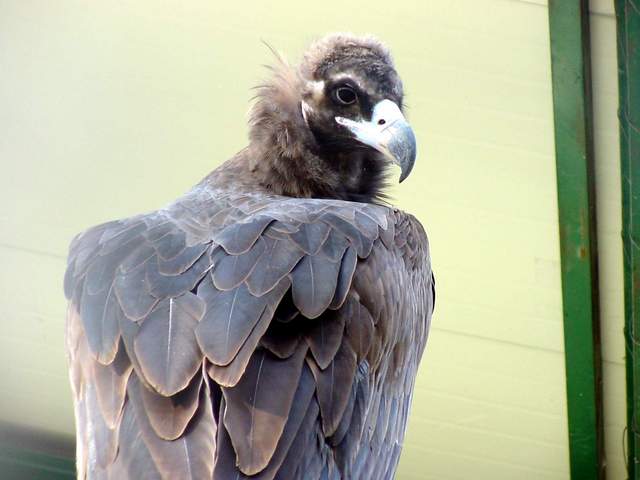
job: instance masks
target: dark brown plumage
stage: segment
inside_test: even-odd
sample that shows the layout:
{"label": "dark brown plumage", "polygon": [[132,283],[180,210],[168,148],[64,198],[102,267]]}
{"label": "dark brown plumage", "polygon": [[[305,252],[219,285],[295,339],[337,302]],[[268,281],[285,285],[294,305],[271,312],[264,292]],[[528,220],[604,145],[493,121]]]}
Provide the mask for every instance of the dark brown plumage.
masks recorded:
{"label": "dark brown plumage", "polygon": [[280,60],[269,82],[260,87],[251,117],[249,146],[168,207],[148,214],[95,226],[73,239],[64,286],[69,302],[66,337],[76,417],[78,478],[126,479],[243,479],[372,479],[392,477],[399,457],[417,368],[425,344],[435,298],[427,238],[420,224],[410,215],[376,203],[382,198],[386,168],[390,160],[399,163],[406,178],[415,157],[415,139],[401,113],[402,87],[387,50],[374,39],[334,34],[312,45],[297,70]]}

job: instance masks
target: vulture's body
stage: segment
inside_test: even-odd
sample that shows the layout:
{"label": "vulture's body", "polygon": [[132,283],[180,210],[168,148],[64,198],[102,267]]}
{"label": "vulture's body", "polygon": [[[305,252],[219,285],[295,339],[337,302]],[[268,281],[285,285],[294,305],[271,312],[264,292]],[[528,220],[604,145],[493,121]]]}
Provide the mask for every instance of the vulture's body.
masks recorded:
{"label": "vulture's body", "polygon": [[[78,478],[119,479],[387,479],[393,476],[400,453],[417,368],[426,340],[434,299],[434,286],[425,231],[413,217],[397,210],[370,202],[378,197],[384,158],[377,150],[333,141],[322,123],[317,83],[334,74],[326,63],[345,72],[344,56],[334,54],[342,48],[363,48],[387,66],[384,75],[394,74],[387,54],[376,41],[336,35],[316,44],[297,74],[282,70],[264,89],[254,110],[250,146],[219,168],[177,201],[158,211],[97,226],[76,237],[71,247],[64,289],[70,301],[67,325],[67,339],[77,427]],[[345,115],[344,126],[354,119],[377,117],[376,105],[387,100],[401,103],[401,87],[393,82],[379,91],[368,113]],[[362,62],[362,51],[346,60]],[[360,71],[347,61],[352,77]]]}

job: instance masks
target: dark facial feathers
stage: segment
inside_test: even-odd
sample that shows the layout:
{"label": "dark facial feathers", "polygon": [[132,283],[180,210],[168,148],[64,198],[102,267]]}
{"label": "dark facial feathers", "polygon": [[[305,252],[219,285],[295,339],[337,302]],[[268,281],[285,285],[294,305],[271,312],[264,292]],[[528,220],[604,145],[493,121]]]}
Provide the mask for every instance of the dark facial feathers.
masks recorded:
{"label": "dark facial feathers", "polygon": [[[388,162],[380,152],[355,139],[352,133],[337,124],[336,117],[345,117],[360,121],[371,119],[373,105],[385,99],[389,99],[402,106],[402,84],[395,70],[388,49],[372,37],[356,37],[345,33],[326,37],[311,46],[297,69],[289,64],[276,53],[276,64],[270,68],[272,75],[268,81],[257,87],[256,101],[250,112],[250,147],[241,154],[242,161],[249,164],[249,174],[260,186],[273,193],[299,197],[331,198],[367,202],[384,202]],[[343,105],[335,99],[335,89],[347,87],[357,99],[352,105]]]}

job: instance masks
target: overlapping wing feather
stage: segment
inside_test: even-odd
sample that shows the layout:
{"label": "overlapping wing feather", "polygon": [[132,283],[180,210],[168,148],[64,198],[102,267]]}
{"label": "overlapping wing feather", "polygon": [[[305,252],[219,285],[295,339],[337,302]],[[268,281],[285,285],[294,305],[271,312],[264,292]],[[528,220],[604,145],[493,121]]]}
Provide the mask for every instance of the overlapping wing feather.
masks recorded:
{"label": "overlapping wing feather", "polygon": [[433,302],[433,286],[426,236],[417,222],[403,213],[379,206],[338,201],[299,199],[211,190],[199,187],[165,210],[95,227],[76,238],[71,247],[64,289],[70,301],[67,325],[67,344],[76,410],[79,478],[263,478],[384,478],[396,468],[417,365],[425,343]]}

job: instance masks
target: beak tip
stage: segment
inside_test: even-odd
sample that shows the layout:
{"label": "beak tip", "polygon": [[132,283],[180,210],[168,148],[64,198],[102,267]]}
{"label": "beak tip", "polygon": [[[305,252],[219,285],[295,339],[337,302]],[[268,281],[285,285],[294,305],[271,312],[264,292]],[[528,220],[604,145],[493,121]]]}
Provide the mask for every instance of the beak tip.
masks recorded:
{"label": "beak tip", "polygon": [[405,121],[398,121],[393,127],[393,133],[386,146],[393,162],[400,166],[401,170],[401,174],[399,182],[402,183],[410,174],[414,166],[417,152],[415,135],[409,124]]}
{"label": "beak tip", "polygon": [[401,183],[408,178],[412,170],[414,165],[414,161],[412,161],[407,164],[403,165],[401,165],[401,174],[399,179],[399,183]]}

